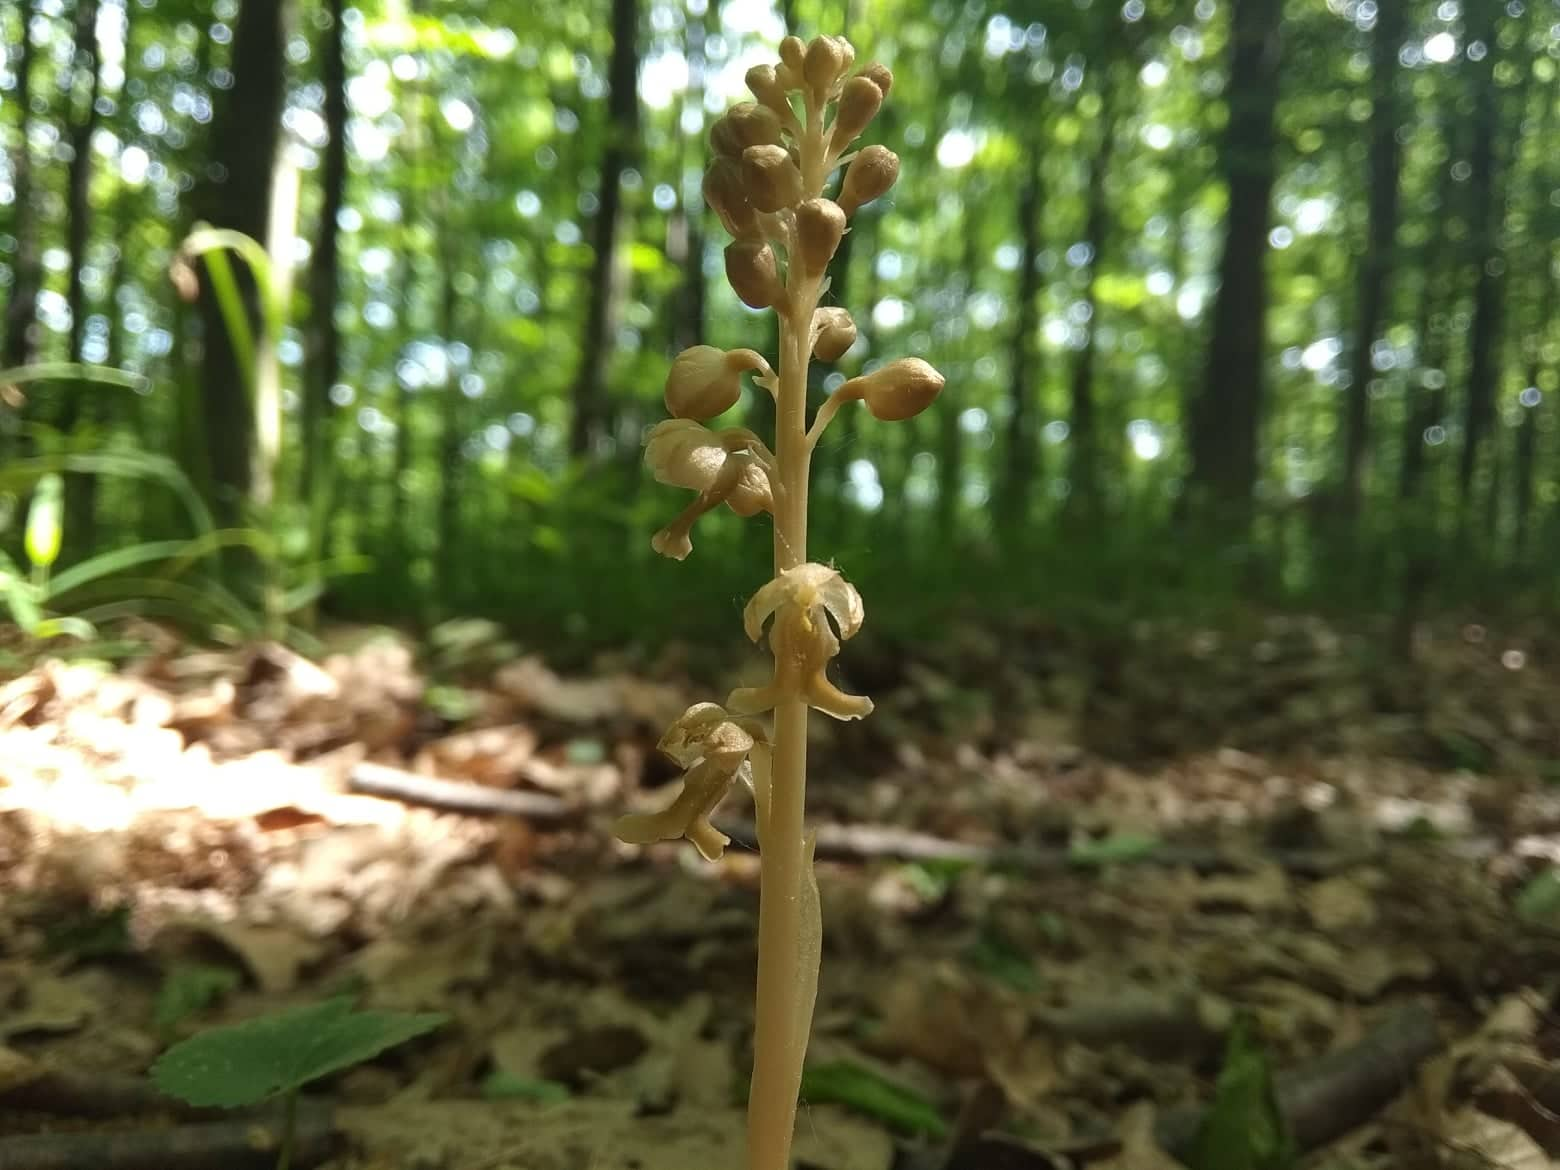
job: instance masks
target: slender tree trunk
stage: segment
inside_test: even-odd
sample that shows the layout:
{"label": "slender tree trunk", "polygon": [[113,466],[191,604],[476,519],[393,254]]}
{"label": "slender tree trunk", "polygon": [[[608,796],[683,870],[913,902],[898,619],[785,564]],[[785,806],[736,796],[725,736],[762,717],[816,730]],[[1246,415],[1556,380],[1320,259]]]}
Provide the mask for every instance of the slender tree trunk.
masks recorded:
{"label": "slender tree trunk", "polygon": [[[1532,521],[1536,457],[1539,441],[1539,412],[1545,409],[1541,387],[1546,345],[1553,331],[1555,318],[1560,311],[1560,290],[1557,286],[1556,265],[1560,260],[1555,241],[1560,238],[1560,215],[1548,194],[1560,181],[1560,173],[1551,151],[1541,147],[1533,167],[1527,205],[1538,239],[1546,241],[1537,251],[1534,275],[1534,314],[1523,344],[1526,358],[1524,388],[1540,393],[1538,401],[1523,400],[1522,421],[1517,434],[1514,467],[1514,512],[1513,559],[1521,563],[1527,556]],[[1560,100],[1560,73],[1556,74],[1548,88],[1540,93],[1535,143],[1549,144],[1556,132],[1556,107]],[[1554,407],[1546,408],[1551,417]]]}
{"label": "slender tree trunk", "polygon": [[1264,405],[1267,291],[1265,266],[1271,194],[1275,176],[1276,115],[1281,51],[1281,0],[1233,0],[1227,97],[1229,117],[1220,153],[1220,165],[1228,190],[1226,225],[1203,384],[1192,431],[1190,485],[1202,510],[1224,516],[1243,530],[1249,518],[1258,471],[1258,440]]}
{"label": "slender tree trunk", "polygon": [[1398,133],[1403,117],[1397,96],[1398,58],[1404,35],[1407,0],[1380,0],[1372,42],[1372,106],[1370,129],[1367,236],[1358,276],[1356,327],[1346,402],[1343,496],[1344,521],[1352,527],[1356,524],[1366,489],[1367,457],[1370,442],[1369,393],[1373,375],[1372,348],[1385,318],[1396,254],[1401,156]]}
{"label": "slender tree trunk", "polygon": [[1470,251],[1476,266],[1473,315],[1469,339],[1469,359],[1464,404],[1464,433],[1458,468],[1459,516],[1466,515],[1480,452],[1494,418],[1499,342],[1503,311],[1502,251],[1499,237],[1503,213],[1501,158],[1496,146],[1502,130],[1495,74],[1497,51],[1497,4],[1473,4],[1469,10],[1469,41],[1482,41],[1488,51],[1470,67],[1474,104],[1471,131],[1469,194],[1471,213]]}
{"label": "slender tree trunk", "polygon": [[457,329],[456,311],[459,302],[455,285],[459,262],[455,229],[450,220],[448,199],[444,199],[440,224],[441,246],[439,250],[441,267],[440,328],[441,342],[447,356],[448,382],[441,389],[440,431],[438,452],[440,476],[436,527],[437,541],[435,611],[447,613],[457,609],[449,603],[458,579],[461,531],[459,506],[464,484],[462,407],[464,396],[459,379],[448,356],[454,345]]}
{"label": "slender tree trunk", "polygon": [[[424,63],[420,54],[413,54],[418,63],[417,75],[400,90],[406,130],[403,137],[404,182],[398,194],[400,209],[400,258],[401,282],[398,315],[399,333],[402,339],[401,353],[416,334],[418,317],[418,293],[424,282],[422,258],[424,243],[420,237],[423,175],[426,167],[423,72]],[[409,381],[395,373],[395,427],[388,494],[391,510],[384,518],[392,560],[404,587],[409,588],[413,557],[414,499],[411,491],[415,401]],[[409,11],[414,18],[421,12],[422,0],[410,0]]]}
{"label": "slender tree trunk", "polygon": [[328,463],[327,420],[330,413],[330,392],[341,374],[341,339],[335,316],[340,289],[339,215],[345,201],[347,173],[346,137],[348,117],[344,39],[344,0],[328,0],[329,26],[325,31],[321,57],[321,76],[324,88],[324,116],[329,137],[322,159],[320,220],[308,278],[311,313],[308,368],[301,407],[301,492],[305,506],[313,509],[315,492],[330,490],[320,480]]}
{"label": "slender tree trunk", "polygon": [[[284,88],[285,0],[246,0],[240,7],[232,42],[231,88],[218,94],[211,136],[211,166],[196,201],[204,219],[215,226],[237,230],[260,242],[267,239]],[[255,409],[248,388],[257,371],[242,369],[207,273],[203,270],[201,301],[203,356],[200,376],[207,444],[216,491],[215,510],[225,523],[236,524],[257,482]],[[253,333],[259,339],[261,326],[256,287],[239,262],[232,265],[240,280]]]}
{"label": "slender tree trunk", "polygon": [[17,146],[11,161],[13,196],[12,233],[17,241],[12,268],[13,277],[0,338],[0,368],[26,365],[35,360],[38,348],[37,301],[40,287],[41,269],[37,207],[33,190],[33,164],[30,143],[33,120],[31,93],[37,50],[31,31],[35,0],[20,0],[16,5],[21,34],[14,61],[15,85],[12,104],[18,111]]}
{"label": "slender tree trunk", "polygon": [[[1036,139],[1025,152],[1025,168],[1017,206],[1018,227],[1021,241],[1020,256],[1015,278],[1013,331],[1009,343],[1008,415],[1006,441],[998,498],[998,521],[1005,528],[1021,528],[1029,518],[1035,479],[1039,470],[1039,401],[1044,374],[1038,345],[1039,289],[1038,259],[1043,245],[1043,219],[1042,128],[1036,126]],[[956,420],[956,409],[946,412]]]}
{"label": "slender tree trunk", "polygon": [[[680,257],[682,275],[673,327],[673,349],[680,351],[704,340],[707,292],[704,263],[707,246],[707,214],[700,189],[692,186],[687,180],[683,146],[689,137],[681,127],[680,114],[675,133],[679,144],[677,181],[679,190],[678,209],[668,228],[669,234],[680,224],[682,253]],[[705,119],[704,105],[707,67],[705,46],[709,38],[719,34],[719,4],[707,4],[702,21],[686,16],[685,53],[688,62],[689,86],[683,109],[697,114],[700,130],[695,140],[702,142]]]}
{"label": "slender tree trunk", "polygon": [[[66,302],[70,320],[67,343],[68,356],[71,361],[84,361],[83,344],[88,311],[83,280],[92,223],[90,188],[92,172],[92,136],[98,122],[97,104],[101,86],[96,28],[98,13],[98,0],[77,0],[74,16],[74,47],[69,134],[71,155],[67,170],[67,243],[68,261]],[[66,480],[64,533],[70,559],[78,559],[95,545],[96,476],[75,474]],[[70,387],[62,403],[60,429],[69,434],[82,422],[92,425],[102,419],[101,388],[83,384]]]}
{"label": "slender tree trunk", "polygon": [[[1449,246],[1432,229],[1421,252],[1419,265],[1422,281],[1415,328],[1417,363],[1406,391],[1398,496],[1401,504],[1408,504],[1420,498],[1427,461],[1427,430],[1442,421],[1446,414],[1450,333],[1447,322],[1455,301],[1455,273],[1457,265],[1455,245]],[[1448,145],[1450,157],[1440,165],[1436,202],[1428,214],[1440,221],[1452,215],[1459,188],[1452,175],[1457,141],[1448,128]],[[1402,510],[1411,518],[1413,508]]]}
{"label": "slender tree trunk", "polygon": [[1085,237],[1093,250],[1081,298],[1090,310],[1084,346],[1075,354],[1070,381],[1071,423],[1069,437],[1071,491],[1068,498],[1068,510],[1086,523],[1098,519],[1102,503],[1099,484],[1100,440],[1095,389],[1096,342],[1098,309],[1097,284],[1108,246],[1109,212],[1106,194],[1106,181],[1115,141],[1115,118],[1107,91],[1099,117],[1101,138],[1097,152],[1090,164],[1085,196],[1086,210]]}
{"label": "slender tree trunk", "polygon": [[613,49],[609,66],[610,91],[606,145],[602,158],[598,206],[594,222],[593,256],[579,362],[572,393],[574,408],[570,439],[570,453],[583,458],[593,452],[597,443],[611,435],[612,412],[606,382],[612,338],[615,332],[623,290],[619,248],[619,231],[623,210],[621,178],[638,154],[638,134],[639,0],[612,0]]}

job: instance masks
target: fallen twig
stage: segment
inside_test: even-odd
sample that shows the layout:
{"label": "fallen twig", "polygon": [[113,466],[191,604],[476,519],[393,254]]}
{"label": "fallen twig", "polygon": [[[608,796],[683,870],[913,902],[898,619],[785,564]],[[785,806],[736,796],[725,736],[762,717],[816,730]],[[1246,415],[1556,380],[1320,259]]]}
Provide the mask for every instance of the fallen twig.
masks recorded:
{"label": "fallen twig", "polygon": [[543,824],[559,824],[577,819],[581,815],[578,806],[544,793],[502,789],[476,784],[426,777],[388,766],[365,762],[357,765],[349,775],[349,787],[354,792],[425,805],[450,811],[483,815],[504,815],[520,817]]}
{"label": "fallen twig", "polygon": [[[1418,1065],[1438,1050],[1441,1042],[1435,1018],[1424,1004],[1412,1003],[1394,1011],[1354,1046],[1333,1052],[1278,1078],[1277,1089],[1280,1108],[1302,1153],[1314,1150],[1366,1121],[1398,1095],[1411,1079]],[[1161,1118],[1155,1130],[1159,1142],[1172,1154],[1185,1153],[1200,1126],[1206,1109],[1175,1110]]]}
{"label": "fallen twig", "polygon": [[[1395,1097],[1412,1078],[1416,1067],[1440,1048],[1440,1037],[1430,1009],[1416,1002],[1394,1012],[1354,1046],[1331,1053],[1277,1078],[1279,1106],[1302,1153],[1313,1151],[1368,1120]],[[1095,1138],[1063,1151],[1045,1151],[997,1133],[962,1142],[944,1161],[906,1162],[907,1170],[936,1166],[943,1170],[1052,1170],[1062,1162],[1058,1155],[1072,1155],[1086,1160],[1109,1155],[1115,1143]],[[1164,1113],[1155,1126],[1155,1138],[1161,1147],[1176,1157],[1185,1157],[1208,1111],[1204,1106]]]}
{"label": "fallen twig", "polygon": [[[280,1119],[253,1119],[180,1125],[165,1129],[130,1132],[59,1133],[25,1136],[0,1137],[0,1170],[265,1170],[274,1165],[282,1133]],[[292,1161],[299,1170],[322,1163],[332,1154],[336,1139],[331,1111],[326,1108],[299,1108]]]}
{"label": "fallen twig", "polygon": [[[1038,873],[1057,872],[1114,865],[1147,865],[1190,869],[1202,874],[1239,871],[1257,863],[1271,863],[1300,876],[1325,876],[1360,863],[1360,856],[1309,850],[1263,850],[1259,853],[1172,844],[1155,845],[1104,863],[1079,857],[1066,848],[989,846],[960,842],[887,826],[822,824],[817,827],[816,858],[827,860],[861,860],[884,859],[908,862],[959,862]],[[739,844],[756,849],[756,829],[750,821],[721,822],[719,829]]]}

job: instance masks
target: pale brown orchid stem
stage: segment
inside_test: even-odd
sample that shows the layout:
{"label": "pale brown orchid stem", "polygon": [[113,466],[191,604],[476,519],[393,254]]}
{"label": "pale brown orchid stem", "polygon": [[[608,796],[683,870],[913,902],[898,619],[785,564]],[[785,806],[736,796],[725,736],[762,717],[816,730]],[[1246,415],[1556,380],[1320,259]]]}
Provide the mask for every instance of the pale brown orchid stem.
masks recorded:
{"label": "pale brown orchid stem", "polygon": [[[754,1063],[748,1110],[748,1170],[788,1170],[801,1072],[816,985],[816,970],[804,971],[802,932],[813,927],[803,921],[803,885],[810,880],[804,832],[808,707],[799,694],[782,699],[775,708],[774,746],[766,832],[760,843],[761,879]],[[807,433],[806,394],[813,314],[819,298],[820,281],[802,278],[799,266],[792,265],[787,300],[779,307],[780,357],[774,453],[780,488],[775,497],[774,570],[776,576],[807,561],[807,514],[811,448]],[[822,193],[824,151],[821,110],[809,99],[800,152],[809,195]]]}

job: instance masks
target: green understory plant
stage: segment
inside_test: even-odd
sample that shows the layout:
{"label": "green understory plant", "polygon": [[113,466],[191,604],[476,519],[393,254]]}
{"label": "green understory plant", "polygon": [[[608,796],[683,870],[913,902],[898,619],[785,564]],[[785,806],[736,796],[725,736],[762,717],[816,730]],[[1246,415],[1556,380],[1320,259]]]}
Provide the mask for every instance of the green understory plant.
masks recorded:
{"label": "green understory plant", "polygon": [[[846,308],[820,305],[829,285],[827,270],[857,209],[887,193],[898,177],[899,158],[881,144],[850,151],[891,90],[892,74],[878,63],[853,74],[854,48],[841,37],[820,36],[808,43],[789,35],[780,44],[780,62],[751,68],[745,78],[756,101],[736,104],[714,124],[709,138],[715,155],[704,178],[704,196],[734,240],[725,250],[726,278],[744,304],[778,314],[780,353],[775,367],[755,350],[696,345],[677,355],[667,379],[664,398],[672,418],[651,429],[645,458],[657,481],[697,492],[696,498],[651,540],[655,551],[681,561],[692,551],[690,532],[698,518],[723,504],[745,518],[765,511],[773,516],[773,578],[753,595],[744,612],[744,630],[755,643],[767,634],[774,661],[772,680],[687,709],[658,745],[685,770],[681,793],[661,812],[623,817],[616,831],[631,844],[686,836],[707,859],[718,859],[729,840],[710,824],[710,814],[740,778],[753,791],[761,859],[761,881],[754,1063],[748,1107],[747,1170],[787,1170],[816,991],[822,932],[812,860],[815,839],[804,827],[808,716],[813,707],[841,721],[862,718],[873,709],[870,698],[842,693],[825,675],[830,662],[863,624],[863,599],[836,567],[809,560],[807,542],[809,472],[812,452],[831,419],[845,405],[861,400],[879,420],[904,420],[926,408],[942,388],[943,376],[920,358],[899,359],[841,383],[808,420],[807,377],[810,360],[838,361],[856,341],[856,327]],[[776,401],[773,447],[748,428],[705,426],[738,402],[744,372]],[[845,171],[832,197],[823,193],[840,167]]]}
{"label": "green understory plant", "polygon": [[289,1170],[295,1138],[298,1096],[304,1085],[363,1062],[444,1024],[443,1015],[353,1011],[352,997],[342,996],[320,1003],[304,1005],[251,1019],[239,1024],[202,1031],[168,1049],[152,1068],[152,1080],[159,1091],[197,1107],[244,1108],[282,1097],[285,1112],[276,1170]]}

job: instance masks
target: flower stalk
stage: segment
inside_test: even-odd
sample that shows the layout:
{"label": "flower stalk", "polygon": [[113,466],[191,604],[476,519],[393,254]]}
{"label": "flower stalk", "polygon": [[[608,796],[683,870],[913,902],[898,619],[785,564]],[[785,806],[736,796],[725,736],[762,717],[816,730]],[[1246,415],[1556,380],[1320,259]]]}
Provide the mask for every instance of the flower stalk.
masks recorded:
{"label": "flower stalk", "polygon": [[[683,791],[666,809],[621,818],[617,835],[633,844],[685,836],[710,860],[717,859],[727,842],[708,817],[740,778],[755,796],[761,872],[754,1062],[748,1111],[747,1170],[788,1170],[803,1065],[816,997],[822,933],[810,835],[805,826],[808,720],[812,708],[841,720],[862,718],[873,709],[869,698],[842,693],[827,677],[827,666],[863,624],[862,598],[837,570],[808,560],[808,490],[812,452],[830,420],[849,402],[863,401],[875,417],[890,421],[913,417],[942,389],[942,377],[921,359],[902,359],[847,381],[808,421],[807,384],[810,361],[843,359],[856,341],[856,328],[845,308],[819,306],[828,286],[827,269],[857,209],[886,193],[898,178],[899,159],[882,145],[844,154],[875,117],[893,83],[888,68],[875,63],[852,75],[854,48],[841,37],[819,36],[809,43],[787,36],[776,64],[755,66],[746,79],[757,101],[740,103],[715,123],[709,138],[715,155],[704,181],[705,198],[733,238],[725,254],[727,277],[739,298],[752,308],[774,308],[780,328],[776,368],[753,350],[692,346],[675,360],[665,390],[671,418],[651,430],[645,458],[658,481],[696,491],[696,498],[651,541],[657,552],[681,560],[692,551],[691,530],[699,518],[723,504],[745,517],[765,510],[773,516],[773,578],[753,595],[744,614],[745,630],[755,643],[766,636],[775,663],[769,684],[734,690],[724,704],[697,703],[675,723],[659,746],[685,770]],[[737,402],[744,373],[776,399],[773,445],[742,427],[713,431],[702,425]],[[824,192],[843,163],[846,169],[833,198]]]}

